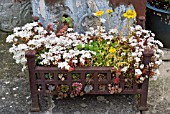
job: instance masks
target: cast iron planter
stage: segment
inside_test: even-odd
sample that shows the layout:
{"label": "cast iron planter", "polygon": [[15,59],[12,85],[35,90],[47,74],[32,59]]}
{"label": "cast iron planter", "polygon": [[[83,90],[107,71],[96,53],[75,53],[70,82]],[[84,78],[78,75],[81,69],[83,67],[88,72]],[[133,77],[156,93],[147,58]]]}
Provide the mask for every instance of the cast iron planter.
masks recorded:
{"label": "cast iron planter", "polygon": [[[40,111],[39,98],[39,94],[46,95],[52,94],[53,95],[57,94],[57,93],[54,88],[54,91],[49,91],[47,87],[48,85],[52,85],[56,87],[58,85],[65,84],[69,85],[69,94],[72,90],[72,83],[75,82],[81,82],[83,86],[83,89],[87,82],[85,78],[86,73],[90,73],[93,74],[93,78],[91,82],[91,85],[93,85],[93,90],[92,90],[87,94],[110,94],[108,89],[104,90],[100,90],[99,87],[100,84],[106,85],[110,84],[114,82],[114,79],[112,75],[111,70],[113,67],[79,67],[75,68],[75,70],[71,72],[69,72],[66,70],[62,70],[55,67],[48,67],[36,66],[35,60],[36,56],[35,57],[36,52],[34,51],[28,51],[27,50],[26,55],[28,62],[29,75],[30,87],[32,103],[31,111]],[[122,90],[119,94],[140,94],[139,105],[139,110],[144,111],[142,110],[147,110],[147,98],[148,90],[149,78],[145,80],[143,84],[138,84],[134,82],[132,84],[129,88],[128,86],[127,88],[126,83],[122,76],[121,78],[120,76],[120,82],[119,86],[123,89]],[[145,66],[149,64],[151,57],[153,54],[152,50],[145,50],[144,53],[144,58],[143,62]],[[58,74],[62,73],[68,76],[67,77],[66,80],[62,81],[58,79]],[[76,80],[72,79],[72,74],[74,73],[78,73],[80,74],[80,78]],[[102,80],[98,80],[98,74],[101,73],[106,74],[106,78]],[[46,79],[45,76],[46,73],[51,73],[55,76],[51,79]],[[148,75],[149,77],[150,72],[149,70],[144,75]],[[42,86],[39,89],[38,86]]]}
{"label": "cast iron planter", "polygon": [[159,40],[163,43],[165,48],[170,48],[170,11],[168,11],[156,8],[147,3],[146,7],[147,5],[146,21],[146,29],[151,30],[154,34],[155,32],[156,37],[155,35],[155,39]]}

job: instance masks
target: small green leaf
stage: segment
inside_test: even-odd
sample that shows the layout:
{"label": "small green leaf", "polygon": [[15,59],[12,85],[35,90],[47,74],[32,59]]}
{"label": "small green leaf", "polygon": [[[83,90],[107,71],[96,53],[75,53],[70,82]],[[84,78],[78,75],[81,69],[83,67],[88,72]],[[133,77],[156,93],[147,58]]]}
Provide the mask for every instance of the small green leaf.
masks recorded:
{"label": "small green leaf", "polygon": [[87,75],[86,73],[86,77],[90,77],[92,75],[88,73]]}
{"label": "small green leaf", "polygon": [[45,73],[45,78],[49,78],[49,73]]}
{"label": "small green leaf", "polygon": [[75,79],[78,77],[75,75],[73,75],[72,78]]}
{"label": "small green leaf", "polygon": [[101,57],[101,54],[99,53],[96,54],[97,57]]}
{"label": "small green leaf", "polygon": [[118,42],[114,42],[113,44],[112,42],[112,47],[116,47],[117,43]]}
{"label": "small green leaf", "polygon": [[93,50],[94,47],[93,46],[89,46],[89,50]]}
{"label": "small green leaf", "polygon": [[63,23],[67,20],[66,19],[65,17],[62,17],[61,20]]}
{"label": "small green leaf", "polygon": [[73,27],[73,23],[69,23],[69,27],[72,28]]}
{"label": "small green leaf", "polygon": [[78,45],[77,46],[78,50],[81,50],[82,49],[82,45],[80,44]]}
{"label": "small green leaf", "polygon": [[85,44],[85,49],[88,50],[89,49],[89,45],[87,44]]}
{"label": "small green leaf", "polygon": [[95,47],[92,49],[97,52],[99,48]]}
{"label": "small green leaf", "polygon": [[49,75],[49,79],[52,79],[54,77],[51,75]]}
{"label": "small green leaf", "polygon": [[128,49],[128,47],[127,46],[123,46],[123,49]]}
{"label": "small green leaf", "polygon": [[72,24],[72,19],[69,17],[67,17],[66,20],[66,22],[70,24],[71,22]]}

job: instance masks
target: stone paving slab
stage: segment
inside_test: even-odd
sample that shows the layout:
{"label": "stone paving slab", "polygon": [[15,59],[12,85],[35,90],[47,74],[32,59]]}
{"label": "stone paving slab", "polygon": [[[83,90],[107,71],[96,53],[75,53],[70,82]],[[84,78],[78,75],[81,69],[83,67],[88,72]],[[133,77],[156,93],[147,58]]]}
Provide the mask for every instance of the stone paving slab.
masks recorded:
{"label": "stone paving slab", "polygon": [[163,49],[164,55],[163,60],[166,61],[170,61],[170,49],[164,48]]}
{"label": "stone paving slab", "polygon": [[164,61],[164,63],[160,66],[159,71],[160,69],[160,74],[161,74],[156,81],[152,79],[150,79],[150,84],[148,94],[148,101],[149,111],[146,112],[146,114],[170,114],[170,61]]}

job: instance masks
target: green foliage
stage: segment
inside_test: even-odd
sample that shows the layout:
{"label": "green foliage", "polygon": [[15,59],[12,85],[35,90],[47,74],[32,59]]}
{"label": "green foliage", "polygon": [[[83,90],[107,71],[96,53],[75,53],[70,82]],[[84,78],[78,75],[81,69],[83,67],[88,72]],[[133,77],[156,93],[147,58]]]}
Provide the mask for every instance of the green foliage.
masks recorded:
{"label": "green foliage", "polygon": [[170,0],[165,0],[165,1],[170,3]]}
{"label": "green foliage", "polygon": [[114,66],[116,68],[123,68],[124,66],[128,66],[130,62],[130,55],[127,54],[132,52],[131,46],[130,48],[129,45],[125,45],[126,43],[127,42],[122,42],[120,44],[114,35],[112,40],[106,40],[100,37],[101,36],[95,36],[97,37],[93,38],[93,42],[90,42],[86,44],[79,45],[77,46],[78,50],[88,50],[96,52],[96,55],[93,55],[92,60],[93,66]]}
{"label": "green foliage", "polygon": [[84,76],[89,77],[92,75],[89,73],[88,73]]}
{"label": "green foliage", "polygon": [[170,11],[170,0],[155,0],[153,1],[148,1],[148,3],[149,3],[153,6],[157,8],[165,10]]}
{"label": "green foliage", "polygon": [[53,75],[49,73],[45,73],[45,75],[44,75],[46,79],[52,79],[53,77]]}
{"label": "green foliage", "polygon": [[61,92],[65,93],[68,92],[69,88],[69,86],[67,85],[61,85]]}
{"label": "green foliage", "polygon": [[40,65],[41,60],[39,59],[40,55],[44,53],[49,51],[50,50],[43,47],[42,47],[40,48],[35,52],[37,52],[36,55],[36,60],[35,60],[37,65]]}
{"label": "green foliage", "polygon": [[69,27],[73,27],[73,21],[71,17],[64,17],[64,15],[61,19],[62,23],[68,23]]}
{"label": "green foliage", "polygon": [[73,27],[73,23],[69,23],[69,27],[72,28]]}
{"label": "green foliage", "polygon": [[68,23],[72,23],[72,19],[69,17],[67,17],[66,19],[65,17],[65,21]]}
{"label": "green foliage", "polygon": [[73,73],[72,76],[73,79],[78,79],[80,75],[81,74]]}
{"label": "green foliage", "polygon": [[7,35],[9,35],[13,34],[13,32],[7,32]]}
{"label": "green foliage", "polygon": [[77,45],[78,50],[82,50],[82,45]]}
{"label": "green foliage", "polygon": [[61,20],[63,23],[67,20],[66,19],[65,17],[62,17]]}

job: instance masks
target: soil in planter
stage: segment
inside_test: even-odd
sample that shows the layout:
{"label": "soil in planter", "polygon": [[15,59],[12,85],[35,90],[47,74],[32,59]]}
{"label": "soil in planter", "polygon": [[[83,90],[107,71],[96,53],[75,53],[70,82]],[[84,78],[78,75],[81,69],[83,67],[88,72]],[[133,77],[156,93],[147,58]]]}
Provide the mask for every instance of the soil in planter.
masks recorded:
{"label": "soil in planter", "polygon": [[106,80],[107,78],[107,74],[105,73],[99,73],[98,76],[98,81]]}
{"label": "soil in planter", "polygon": [[[155,39],[156,39],[162,42],[164,46],[164,48],[170,48],[170,20],[169,18],[170,12],[169,10],[169,14],[167,10],[156,9],[153,5],[152,7],[152,4],[148,5],[150,4],[147,4],[146,20],[146,28],[147,30],[151,30],[155,35]],[[169,7],[170,9],[170,6]]]}
{"label": "soil in planter", "polygon": [[155,7],[161,9],[165,10],[170,11],[170,1],[166,0],[168,1],[162,0],[153,0],[155,1],[151,0],[150,1],[148,0],[148,2],[150,5]]}

